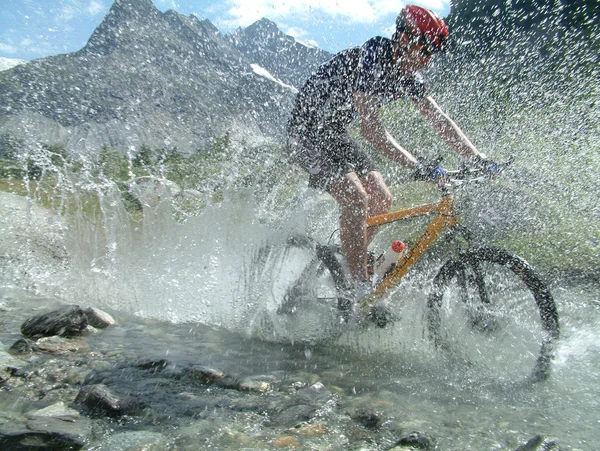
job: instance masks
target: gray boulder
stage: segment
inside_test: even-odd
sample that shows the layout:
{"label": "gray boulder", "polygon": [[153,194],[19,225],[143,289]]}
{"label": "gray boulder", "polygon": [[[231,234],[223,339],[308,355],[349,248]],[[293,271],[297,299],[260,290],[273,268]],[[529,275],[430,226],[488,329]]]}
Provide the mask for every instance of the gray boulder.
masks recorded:
{"label": "gray boulder", "polygon": [[66,306],[56,310],[35,316],[25,321],[21,327],[21,332],[25,337],[52,336],[56,335],[64,337],[80,336],[88,325],[88,319],[84,311],[78,306]]}
{"label": "gray boulder", "polygon": [[61,402],[43,409],[27,414],[27,420],[23,423],[14,421],[0,426],[0,449],[15,451],[48,450],[78,450],[84,447],[92,431],[92,425],[89,419],[80,417],[79,413],[66,407]]}

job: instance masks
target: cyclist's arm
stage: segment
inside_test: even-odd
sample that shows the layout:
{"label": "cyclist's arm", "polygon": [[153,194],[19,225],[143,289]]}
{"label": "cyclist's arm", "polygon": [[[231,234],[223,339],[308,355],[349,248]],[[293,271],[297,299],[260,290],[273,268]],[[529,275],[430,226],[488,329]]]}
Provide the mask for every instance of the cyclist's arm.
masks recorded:
{"label": "cyclist's arm", "polygon": [[404,166],[410,168],[414,167],[417,163],[417,159],[407,150],[400,146],[385,129],[378,119],[379,105],[372,95],[364,92],[356,91],[353,95],[355,104],[359,117],[360,131],[361,135],[375,147],[380,152],[391,160]]}
{"label": "cyclist's arm", "polygon": [[413,99],[413,101],[420,111],[422,115],[430,119],[436,132],[444,141],[448,145],[463,157],[478,157],[483,159],[487,158],[483,153],[479,152],[473,144],[457,125],[441,108],[431,96]]}

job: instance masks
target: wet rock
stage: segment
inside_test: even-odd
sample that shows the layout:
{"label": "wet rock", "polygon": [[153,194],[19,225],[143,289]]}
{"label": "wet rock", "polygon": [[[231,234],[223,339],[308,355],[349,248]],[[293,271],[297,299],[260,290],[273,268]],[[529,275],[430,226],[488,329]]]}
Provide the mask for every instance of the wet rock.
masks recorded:
{"label": "wet rock", "polygon": [[14,364],[15,360],[10,354],[9,352],[6,352],[4,347],[2,343],[0,343],[0,368],[4,368],[13,364]]}
{"label": "wet rock", "polygon": [[306,423],[298,425],[293,429],[286,431],[292,434],[295,434],[305,436],[315,436],[324,435],[328,433],[327,429],[322,425],[318,423],[310,424]]}
{"label": "wet rock", "polygon": [[307,389],[309,391],[315,393],[320,393],[326,390],[325,385],[320,382],[316,382]]}
{"label": "wet rock", "polygon": [[89,325],[82,331],[81,336],[85,336],[85,337],[93,335],[100,333],[100,330],[90,325]]}
{"label": "wet rock", "polygon": [[49,390],[43,390],[39,392],[37,397],[42,400],[46,402],[65,402],[71,404],[74,402],[79,392],[78,388],[70,387],[67,385],[63,385],[58,387],[55,387]]}
{"label": "wet rock", "polygon": [[216,380],[214,384],[215,385],[222,388],[228,389],[239,390],[240,388],[240,383],[239,379],[235,376],[226,374],[223,378]]}
{"label": "wet rock", "polygon": [[207,367],[198,365],[196,365],[189,368],[189,374],[190,378],[199,382],[206,385],[211,385],[225,377],[225,373],[221,371]]}
{"label": "wet rock", "polygon": [[33,419],[43,417],[51,417],[59,419],[66,421],[74,421],[81,417],[78,411],[70,408],[65,405],[64,402],[60,401],[45,408],[26,414],[26,418]]}
{"label": "wet rock", "polygon": [[13,366],[9,366],[11,367],[7,367],[7,370],[13,378],[14,377],[27,379],[31,376],[31,372],[27,371],[22,368]]}
{"label": "wet rock", "polygon": [[238,399],[234,399],[230,400],[228,407],[234,411],[243,412],[254,412],[260,414],[262,414],[268,411],[267,403],[265,402],[264,398],[255,396],[249,397],[243,397]]}
{"label": "wet rock", "polygon": [[291,436],[282,436],[277,438],[272,441],[272,446],[276,448],[300,448],[300,444],[297,439]]}
{"label": "wet rock", "polygon": [[24,423],[11,422],[0,426],[0,449],[15,451],[48,450],[79,450],[84,446],[92,431],[91,423],[87,418],[71,417],[67,420],[59,418],[42,416],[33,416]]}
{"label": "wet rock", "polygon": [[364,410],[360,411],[353,415],[353,419],[362,425],[367,428],[376,428],[381,424],[382,415],[378,412],[370,410]]}
{"label": "wet rock", "polygon": [[152,451],[161,451],[171,449],[169,439],[160,433],[145,431],[134,431],[128,432],[118,433],[104,439],[94,447],[90,448],[90,451],[112,450],[131,451],[137,451],[141,450]]}
{"label": "wet rock", "polygon": [[266,393],[271,390],[271,386],[268,382],[256,380],[248,379],[244,379],[239,385],[239,389],[242,391],[260,393]]}
{"label": "wet rock", "polygon": [[411,433],[401,438],[391,449],[395,449],[399,447],[409,447],[417,449],[422,449],[427,450],[434,449],[434,440],[428,435],[423,433],[417,432],[411,432]]}
{"label": "wet rock", "polygon": [[288,427],[297,425],[297,424],[306,422],[312,419],[317,409],[313,406],[307,405],[294,405],[279,412],[273,413],[268,417],[267,422],[270,426],[283,426]]}
{"label": "wet rock", "polygon": [[38,350],[34,341],[25,338],[21,338],[14,343],[8,350],[11,354],[15,355],[24,354],[28,354]]}
{"label": "wet rock", "polygon": [[558,451],[559,447],[557,443],[553,440],[549,440],[540,435],[536,435],[530,439],[524,444],[516,448],[515,451]]}
{"label": "wet rock", "polygon": [[83,310],[78,306],[65,306],[56,310],[35,316],[25,321],[21,327],[21,333],[26,337],[44,337],[57,335],[64,337],[71,337],[81,335],[88,325],[88,320]]}
{"label": "wet rock", "polygon": [[116,322],[113,317],[109,314],[101,310],[96,308],[91,307],[84,310],[84,312],[88,320],[89,325],[95,328],[99,329],[103,329],[116,324]]}
{"label": "wet rock", "polygon": [[153,372],[159,372],[166,368],[169,364],[168,360],[164,359],[160,359],[158,360],[150,360],[137,363],[134,365],[137,367],[145,370],[149,370]]}
{"label": "wet rock", "polygon": [[124,414],[123,402],[109,390],[109,388],[101,384],[97,384],[81,388],[75,400],[75,403],[86,407],[89,411],[91,415],[100,416],[118,417]]}
{"label": "wet rock", "polygon": [[45,337],[40,339],[35,342],[35,346],[37,350],[57,354],[61,354],[88,350],[89,346],[84,342],[65,338],[58,336],[51,336],[49,337]]}

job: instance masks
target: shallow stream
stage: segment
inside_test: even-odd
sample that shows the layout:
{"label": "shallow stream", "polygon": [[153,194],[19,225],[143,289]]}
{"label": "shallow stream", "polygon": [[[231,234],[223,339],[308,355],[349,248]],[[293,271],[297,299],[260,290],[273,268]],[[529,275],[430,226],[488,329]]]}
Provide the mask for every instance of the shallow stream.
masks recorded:
{"label": "shallow stream", "polygon": [[[39,353],[17,359],[19,366],[38,372],[38,383],[72,382],[42,392],[34,380],[0,392],[3,423],[62,399],[69,405],[81,384],[102,382],[120,394],[136,395],[146,406],[143,413],[114,420],[95,418],[96,429],[88,449],[131,449],[146,440],[155,449],[261,449],[290,448],[323,450],[388,449],[401,437],[415,430],[432,437],[438,450],[512,450],[538,434],[555,441],[563,450],[595,450],[600,442],[600,288],[596,285],[556,279],[551,286],[560,313],[561,337],[550,379],[532,384],[526,376],[529,370],[505,365],[491,368],[469,367],[433,350],[425,335],[423,317],[427,292],[428,269],[407,279],[402,289],[407,302],[398,309],[400,320],[389,329],[350,327],[337,340],[313,340],[309,313],[281,320],[275,310],[286,282],[277,252],[265,259],[260,250],[267,243],[276,249],[291,233],[311,226],[296,220],[274,230],[256,218],[254,206],[241,198],[207,209],[205,213],[180,225],[154,209],[156,216],[136,229],[116,220],[119,211],[104,216],[103,233],[91,240],[80,224],[64,223],[20,198],[6,197],[2,203],[10,212],[10,241],[3,242],[8,254],[22,257],[4,261],[0,301],[2,312],[0,340],[5,350],[20,337],[19,325],[30,316],[63,302],[100,307],[114,315],[118,324],[83,339],[89,350],[59,355]],[[243,391],[200,384],[187,375],[193,365],[203,365],[243,379],[268,382],[268,391]],[[165,362],[160,371],[148,371],[147,362]]]}

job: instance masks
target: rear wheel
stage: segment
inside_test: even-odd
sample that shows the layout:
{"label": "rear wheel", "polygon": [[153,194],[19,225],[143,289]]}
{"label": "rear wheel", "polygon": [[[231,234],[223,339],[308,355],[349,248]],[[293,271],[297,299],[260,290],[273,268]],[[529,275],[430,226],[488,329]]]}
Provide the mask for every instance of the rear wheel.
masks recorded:
{"label": "rear wheel", "polygon": [[266,255],[263,264],[267,266],[271,285],[270,294],[273,298],[275,310],[268,316],[269,328],[274,336],[289,339],[293,341],[317,341],[328,340],[338,337],[346,320],[345,315],[350,313],[351,304],[347,303],[345,294],[348,290],[347,273],[341,251],[337,246],[324,246],[305,236],[292,236],[281,246],[270,246],[260,253]]}
{"label": "rear wheel", "polygon": [[456,259],[449,260],[441,269],[434,280],[433,289],[428,301],[428,319],[429,335],[437,348],[448,351],[462,362],[479,367],[488,367],[492,372],[529,373],[533,367],[533,378],[537,380],[545,379],[549,374],[556,340],[559,336],[559,326],[557,310],[551,294],[539,277],[525,260],[502,249],[487,247],[467,252]]}

